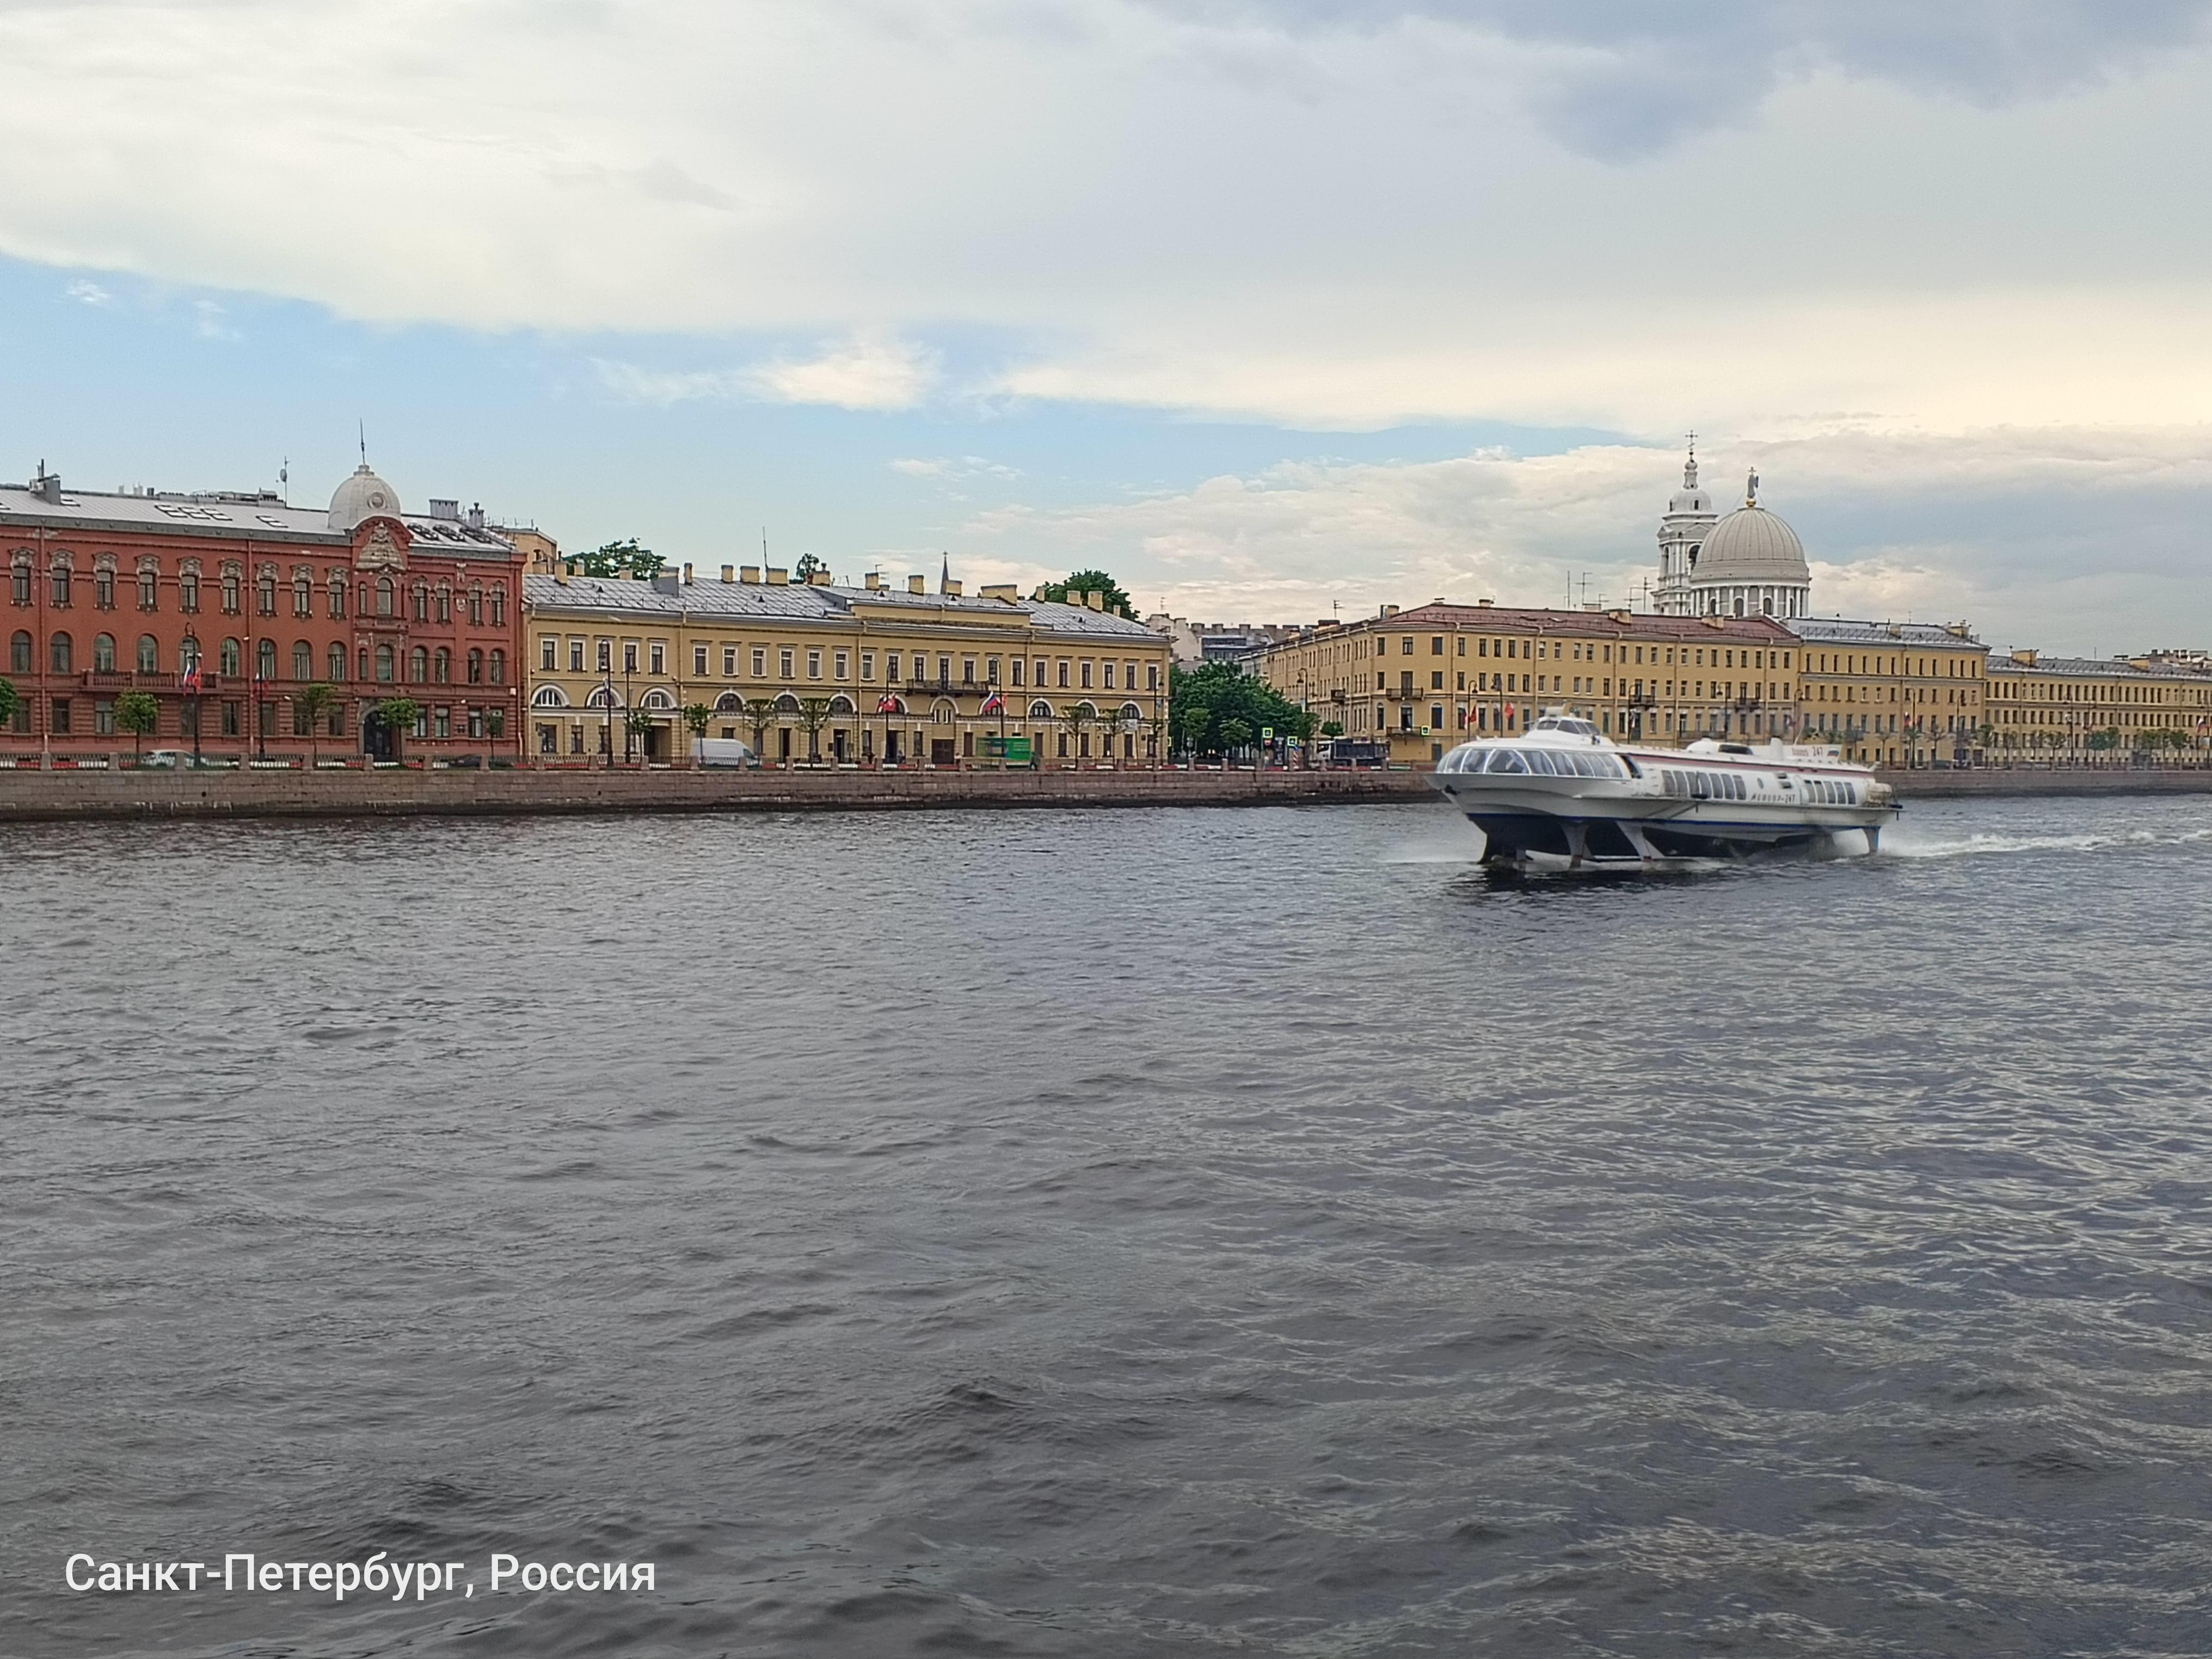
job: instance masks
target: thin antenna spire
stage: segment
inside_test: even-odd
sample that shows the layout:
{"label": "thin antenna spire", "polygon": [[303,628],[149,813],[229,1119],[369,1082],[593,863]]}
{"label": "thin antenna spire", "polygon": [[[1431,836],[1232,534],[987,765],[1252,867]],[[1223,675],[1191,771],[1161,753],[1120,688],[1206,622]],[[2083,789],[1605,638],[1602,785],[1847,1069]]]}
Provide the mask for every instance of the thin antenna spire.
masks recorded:
{"label": "thin antenna spire", "polygon": [[365,420],[357,416],[357,430],[361,462],[363,466],[367,465],[366,457]]}

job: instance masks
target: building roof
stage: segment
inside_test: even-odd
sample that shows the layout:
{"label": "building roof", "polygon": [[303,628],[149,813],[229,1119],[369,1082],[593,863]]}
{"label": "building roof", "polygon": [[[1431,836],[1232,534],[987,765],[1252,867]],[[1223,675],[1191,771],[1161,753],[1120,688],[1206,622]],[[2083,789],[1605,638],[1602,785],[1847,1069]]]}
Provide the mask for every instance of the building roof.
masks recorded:
{"label": "building roof", "polygon": [[1130,619],[1074,605],[1029,599],[1006,599],[821,585],[708,581],[680,582],[531,574],[524,578],[525,601],[538,611],[659,617],[673,620],[681,617],[756,618],[764,621],[834,623],[852,619],[855,608],[912,610],[918,620],[1005,622],[1010,612],[1025,615],[1031,624],[1051,632],[1097,636],[1102,641],[1164,643],[1163,637]]}
{"label": "building roof", "polygon": [[1625,611],[1510,607],[1434,602],[1379,617],[1371,617],[1347,622],[1340,629],[1316,629],[1285,645],[1309,643],[1339,632],[1350,633],[1370,628],[1454,629],[1507,634],[1570,635],[1587,639],[1626,639],[1696,644],[1713,641],[1759,646],[1793,642],[1789,629],[1774,619],[1763,617],[1709,619]]}
{"label": "building roof", "polygon": [[364,459],[354,472],[341,483],[331,498],[326,519],[331,530],[349,534],[365,520],[373,516],[403,517],[403,508],[397,490],[373,471]]}
{"label": "building roof", "polygon": [[56,482],[47,491],[31,485],[0,484],[0,532],[16,526],[42,526],[75,531],[161,532],[237,538],[344,544],[349,538],[330,529],[325,510],[289,506],[273,492],[137,493],[62,489]]}
{"label": "building roof", "polygon": [[[273,492],[109,492],[64,489],[51,480],[30,485],[0,484],[0,537],[17,529],[40,526],[80,536],[155,532],[236,541],[241,538],[330,549],[351,545],[350,529],[332,529],[330,511],[289,505]],[[392,515],[403,518],[415,550],[428,553],[507,560],[514,556],[514,545],[495,532],[458,520],[398,514],[395,496]]]}
{"label": "building roof", "polygon": [[1808,617],[1788,619],[1787,627],[1808,643],[1881,647],[1905,646],[1918,648],[1982,650],[1988,648],[1969,632],[1954,632],[1952,628],[1935,623],[1885,622]]}
{"label": "building roof", "polygon": [[1988,664],[1989,675],[2043,676],[2056,678],[2098,678],[2175,680],[2201,682],[2212,678],[2206,669],[2171,663],[2150,662],[2143,665],[2127,659],[2038,656],[2033,663],[2024,663],[2009,655],[1992,654]]}

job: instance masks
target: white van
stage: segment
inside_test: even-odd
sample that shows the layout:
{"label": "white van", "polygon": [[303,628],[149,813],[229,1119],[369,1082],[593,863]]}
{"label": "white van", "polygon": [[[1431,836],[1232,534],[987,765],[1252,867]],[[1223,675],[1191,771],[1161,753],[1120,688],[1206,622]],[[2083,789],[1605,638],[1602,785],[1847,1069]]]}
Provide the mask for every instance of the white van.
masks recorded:
{"label": "white van", "polygon": [[758,763],[757,757],[750,744],[739,739],[702,738],[696,740],[697,758],[701,765],[706,767],[756,767]]}

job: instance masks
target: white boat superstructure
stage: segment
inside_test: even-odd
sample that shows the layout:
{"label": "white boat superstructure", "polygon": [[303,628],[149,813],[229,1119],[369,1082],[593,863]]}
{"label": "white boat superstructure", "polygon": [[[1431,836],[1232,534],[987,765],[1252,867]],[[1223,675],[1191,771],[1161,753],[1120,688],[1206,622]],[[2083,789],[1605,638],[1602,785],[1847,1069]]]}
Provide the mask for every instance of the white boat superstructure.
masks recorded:
{"label": "white boat superstructure", "polygon": [[1472,740],[1442,756],[1429,781],[1485,832],[1485,862],[1536,872],[1590,872],[1657,871],[1776,854],[1837,858],[1878,850],[1880,833],[1899,811],[1893,790],[1868,768],[1842,761],[1835,750],[1771,740],[1758,745],[1705,738],[1680,750],[1617,745],[1587,720],[1549,711],[1520,736]]}

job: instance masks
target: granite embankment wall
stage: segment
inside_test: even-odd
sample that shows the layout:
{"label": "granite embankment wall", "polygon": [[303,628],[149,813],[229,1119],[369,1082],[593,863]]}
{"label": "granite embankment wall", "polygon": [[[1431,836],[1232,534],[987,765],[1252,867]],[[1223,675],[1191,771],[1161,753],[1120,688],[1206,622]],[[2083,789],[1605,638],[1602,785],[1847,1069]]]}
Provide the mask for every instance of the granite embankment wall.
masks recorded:
{"label": "granite embankment wall", "polygon": [[1277,805],[1437,799],[1418,775],[1408,772],[1181,771],[875,772],[501,770],[23,771],[0,772],[0,821],[135,817],[326,817],[1036,807]]}
{"label": "granite embankment wall", "polygon": [[2212,769],[2083,769],[1885,772],[1879,775],[1895,786],[1901,799],[2154,794],[2212,794]]}
{"label": "granite embankment wall", "polygon": [[[1427,801],[1437,799],[1417,774],[1403,771],[811,772],[519,770],[264,771],[24,770],[0,771],[0,821],[117,818],[340,817],[971,808],[1294,805]],[[1903,799],[2151,793],[2212,793],[2212,771],[2008,771],[1892,774]]]}

